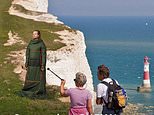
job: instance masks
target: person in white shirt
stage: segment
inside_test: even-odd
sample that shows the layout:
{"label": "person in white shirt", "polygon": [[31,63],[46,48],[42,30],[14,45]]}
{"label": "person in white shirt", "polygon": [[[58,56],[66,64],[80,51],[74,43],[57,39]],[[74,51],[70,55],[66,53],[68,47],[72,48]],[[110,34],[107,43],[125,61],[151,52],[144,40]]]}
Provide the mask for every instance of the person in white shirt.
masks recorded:
{"label": "person in white shirt", "polygon": [[[108,104],[108,95],[107,90],[108,88],[105,84],[101,83],[103,81],[108,82],[106,83],[112,82],[112,78],[111,80],[110,75],[109,68],[102,64],[103,65],[98,66],[98,70],[97,75],[99,81],[100,79],[100,83],[97,85],[97,90],[96,95],[97,93],[96,100],[96,104],[101,105],[99,104],[103,105],[102,115],[103,114],[115,114],[115,111],[111,109],[108,109],[106,105],[107,102]],[[115,80],[117,84],[119,83]],[[118,114],[120,114],[119,112]]]}

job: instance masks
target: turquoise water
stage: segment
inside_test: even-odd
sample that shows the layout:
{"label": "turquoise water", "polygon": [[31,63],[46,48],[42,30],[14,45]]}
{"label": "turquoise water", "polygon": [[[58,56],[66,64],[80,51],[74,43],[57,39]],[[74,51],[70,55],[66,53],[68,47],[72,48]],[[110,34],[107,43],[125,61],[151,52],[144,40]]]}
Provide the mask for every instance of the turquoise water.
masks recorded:
{"label": "turquoise water", "polygon": [[[87,49],[86,54],[93,74],[94,86],[96,86],[99,82],[96,75],[98,65],[103,64],[107,65],[110,69],[111,73],[111,77],[118,80],[121,85],[126,89],[129,98],[128,102],[142,104],[146,106],[154,106],[154,17],[71,17],[59,16],[59,19],[63,21],[66,24],[75,29],[77,29],[83,32],[85,36]],[[153,91],[150,93],[138,93],[135,89],[142,84],[143,76],[143,60],[144,56],[150,57],[150,73],[151,83]]]}

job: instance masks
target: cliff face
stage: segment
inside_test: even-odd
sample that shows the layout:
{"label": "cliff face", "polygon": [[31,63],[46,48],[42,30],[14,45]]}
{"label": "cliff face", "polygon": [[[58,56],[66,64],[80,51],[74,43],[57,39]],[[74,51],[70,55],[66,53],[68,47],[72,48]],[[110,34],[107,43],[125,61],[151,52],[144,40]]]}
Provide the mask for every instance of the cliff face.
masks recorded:
{"label": "cliff face", "polygon": [[11,3],[13,4],[17,4],[23,6],[25,9],[33,11],[43,12],[47,13],[48,9],[48,0],[15,0]]}
{"label": "cliff face", "polygon": [[[87,77],[87,84],[88,85],[84,86],[92,92],[94,91],[93,87],[93,83],[91,71],[89,66],[85,52],[86,48],[84,37],[83,33],[79,31],[74,32],[70,32],[66,30],[62,30],[64,31],[55,32],[60,35],[61,39],[60,42],[62,42],[66,44],[66,46],[56,51],[48,51],[47,54],[47,64],[46,66],[48,67],[61,77],[66,80],[66,86],[67,88],[71,87],[75,87],[75,85],[73,79],[75,78],[75,74],[80,71],[81,72],[85,73],[85,74]],[[43,21],[45,22],[58,24],[63,22],[58,21],[56,17],[51,14],[49,14],[47,13],[48,5],[48,0],[15,0],[11,3],[13,4],[10,8],[9,12],[11,15],[15,15],[26,18],[31,19],[33,19],[37,21]],[[60,85],[60,80],[54,75],[49,71],[47,69],[47,73],[46,75],[47,79],[47,83],[51,85]],[[20,11],[16,9],[15,5],[19,5],[23,7],[25,9],[33,12],[33,11],[37,12],[37,15],[33,15],[25,14],[24,12],[20,12]]]}
{"label": "cliff face", "polygon": [[[74,33],[64,30],[66,31],[61,31],[56,33],[59,34],[62,39],[63,44],[64,43],[66,43],[67,46],[60,49],[56,51],[49,51],[48,54],[47,59],[48,57],[47,67],[49,67],[56,73],[61,77],[66,80],[66,86],[69,87],[75,87],[73,79],[75,78],[75,74],[80,71],[81,72],[85,73],[85,74],[87,77],[87,86],[86,84],[87,89],[88,89],[93,92],[93,84],[92,77],[90,69],[85,53],[86,46],[85,43],[83,33],[79,31],[76,31],[76,33]],[[47,74],[47,83],[50,84],[54,84],[59,85],[60,81],[58,78],[48,71]]]}

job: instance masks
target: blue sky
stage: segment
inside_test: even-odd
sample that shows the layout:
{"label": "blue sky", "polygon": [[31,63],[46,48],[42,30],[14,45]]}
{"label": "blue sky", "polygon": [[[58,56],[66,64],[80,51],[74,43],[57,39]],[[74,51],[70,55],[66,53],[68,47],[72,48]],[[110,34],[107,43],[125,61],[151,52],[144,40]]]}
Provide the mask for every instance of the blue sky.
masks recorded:
{"label": "blue sky", "polygon": [[48,0],[49,2],[49,12],[53,13],[57,15],[61,15],[78,16],[154,16],[154,0]]}

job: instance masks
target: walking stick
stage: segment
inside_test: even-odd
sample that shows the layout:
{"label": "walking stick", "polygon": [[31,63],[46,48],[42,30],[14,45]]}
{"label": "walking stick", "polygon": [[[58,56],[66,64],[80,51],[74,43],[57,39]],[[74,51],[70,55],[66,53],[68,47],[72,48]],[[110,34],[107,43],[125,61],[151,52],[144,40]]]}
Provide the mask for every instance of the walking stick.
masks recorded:
{"label": "walking stick", "polygon": [[51,72],[62,81],[63,80],[65,79],[60,78],[57,74],[50,70],[50,68],[47,68],[47,70],[49,70]]}

